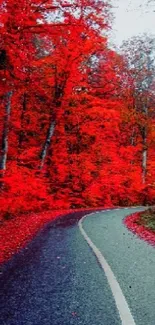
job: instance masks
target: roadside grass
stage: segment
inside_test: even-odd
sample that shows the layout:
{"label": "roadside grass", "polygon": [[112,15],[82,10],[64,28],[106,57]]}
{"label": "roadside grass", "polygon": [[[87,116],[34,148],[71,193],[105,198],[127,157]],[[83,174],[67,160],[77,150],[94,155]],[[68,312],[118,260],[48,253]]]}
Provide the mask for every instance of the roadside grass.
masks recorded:
{"label": "roadside grass", "polygon": [[144,226],[148,229],[155,232],[155,206],[154,208],[150,208],[142,213],[140,216],[140,218],[135,222],[139,225],[143,225]]}

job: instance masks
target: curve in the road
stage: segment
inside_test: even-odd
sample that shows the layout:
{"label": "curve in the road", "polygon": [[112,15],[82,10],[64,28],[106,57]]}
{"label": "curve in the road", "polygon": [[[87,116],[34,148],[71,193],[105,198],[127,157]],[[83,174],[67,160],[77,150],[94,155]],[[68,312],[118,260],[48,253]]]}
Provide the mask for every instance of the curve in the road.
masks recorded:
{"label": "curve in the road", "polygon": [[[122,323],[122,325],[135,325],[135,322],[132,315],[125,297],[119,284],[113,272],[102,253],[101,252],[95,245],[89,237],[83,228],[82,223],[84,219],[88,217],[88,215],[85,215],[79,222],[79,228],[84,238],[92,250],[101,266],[106,276],[112,292]],[[106,212],[110,210],[108,210],[103,211]]]}
{"label": "curve in the road", "polygon": [[[3,293],[1,300],[0,324],[5,325],[54,325],[67,324],[74,325],[87,324],[126,325],[154,325],[154,275],[155,261],[153,248],[126,230],[122,222],[125,216],[133,212],[133,209],[116,209],[89,214],[89,218],[82,219],[81,226],[84,232],[80,233],[78,225],[79,221],[83,216],[88,215],[88,211],[70,214],[48,225],[23,249],[1,268],[0,285]],[[84,233],[95,246],[88,247]],[[93,247],[97,248],[98,260],[92,252]],[[146,209],[140,206],[136,211]],[[127,315],[124,314],[124,306],[126,306]],[[126,300],[122,299],[122,291]],[[96,262],[100,262],[100,268]]]}

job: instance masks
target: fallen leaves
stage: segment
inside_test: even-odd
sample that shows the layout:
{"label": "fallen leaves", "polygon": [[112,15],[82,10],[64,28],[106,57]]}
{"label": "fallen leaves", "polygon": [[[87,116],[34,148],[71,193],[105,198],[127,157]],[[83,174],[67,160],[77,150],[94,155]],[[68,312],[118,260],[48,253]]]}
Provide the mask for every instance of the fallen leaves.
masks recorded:
{"label": "fallen leaves", "polygon": [[[62,216],[72,212],[83,211],[83,209],[77,209],[75,210],[69,209],[67,210],[58,210],[39,213],[35,213],[28,215],[19,215],[12,219],[6,221],[1,224],[0,231],[0,263],[4,262],[11,258],[12,255],[19,251],[23,247],[35,236],[38,231],[42,229],[45,224],[58,218]],[[59,261],[60,256],[56,257]],[[93,209],[87,209],[87,210],[93,211]],[[100,209],[104,209],[102,206]],[[96,210],[94,207],[94,211]]]}
{"label": "fallen leaves", "polygon": [[126,218],[125,217],[124,223],[128,229],[134,233],[136,235],[142,239],[146,241],[150,244],[154,246],[155,246],[155,233],[153,231],[146,229],[147,228],[143,225],[138,224],[139,218],[140,220],[141,212],[139,212],[131,215]]}

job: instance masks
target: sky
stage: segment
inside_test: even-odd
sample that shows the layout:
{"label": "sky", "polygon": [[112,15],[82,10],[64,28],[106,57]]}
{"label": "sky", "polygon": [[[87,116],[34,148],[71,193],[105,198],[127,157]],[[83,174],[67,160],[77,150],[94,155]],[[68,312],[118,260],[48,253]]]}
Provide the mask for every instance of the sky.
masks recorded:
{"label": "sky", "polygon": [[112,4],[113,4],[115,8],[113,8],[114,19],[112,32],[111,39],[113,43],[117,46],[120,46],[123,40],[131,37],[135,35],[142,34],[146,32],[153,34],[155,34],[155,12],[152,11],[155,10],[155,1],[153,0],[152,1],[152,5],[151,3],[148,7],[146,6],[147,0],[112,0]]}

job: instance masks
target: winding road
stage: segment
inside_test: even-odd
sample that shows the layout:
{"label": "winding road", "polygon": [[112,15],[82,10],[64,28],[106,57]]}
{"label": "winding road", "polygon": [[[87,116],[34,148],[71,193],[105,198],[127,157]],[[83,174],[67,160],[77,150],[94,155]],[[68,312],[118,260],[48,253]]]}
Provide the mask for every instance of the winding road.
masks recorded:
{"label": "winding road", "polygon": [[155,325],[155,249],[135,236],[126,229],[122,221],[125,216],[137,211],[143,210],[146,208],[127,208],[125,209],[116,209],[90,213],[86,212],[74,213],[47,225],[27,246],[1,267],[0,284],[1,291],[0,312],[0,325],[6,325],[122,325]]}

